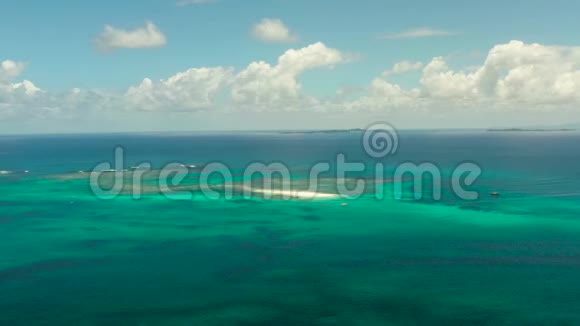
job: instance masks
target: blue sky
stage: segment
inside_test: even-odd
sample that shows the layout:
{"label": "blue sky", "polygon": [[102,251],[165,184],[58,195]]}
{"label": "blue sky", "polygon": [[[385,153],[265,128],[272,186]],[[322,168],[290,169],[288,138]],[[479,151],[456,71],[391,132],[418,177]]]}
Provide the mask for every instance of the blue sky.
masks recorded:
{"label": "blue sky", "polygon": [[[25,1],[3,2],[0,24],[0,59],[23,63],[27,67],[9,83],[29,80],[44,92],[58,94],[74,88],[90,91],[124,93],[129,87],[139,85],[145,77],[158,82],[191,68],[210,67],[232,67],[236,74],[244,70],[250,63],[263,60],[273,65],[288,49],[300,49],[319,42],[331,49],[338,49],[348,59],[321,69],[307,69],[297,77],[302,95],[325,99],[335,96],[339,89],[354,89],[358,92],[367,92],[371,82],[399,61],[421,62],[424,68],[435,57],[444,57],[450,69],[459,70],[483,65],[491,48],[517,39],[526,44],[538,43],[544,46],[574,47],[580,44],[577,15],[580,9],[580,3],[573,1],[487,1],[483,2],[451,1],[256,1],[222,0],[179,6],[172,0],[112,1]],[[117,29],[129,31],[144,27],[147,21],[153,23],[166,38],[165,45],[151,48],[120,48],[109,51],[99,51],[94,43],[107,24]],[[252,29],[265,18],[278,19],[298,40],[291,42],[264,42],[252,36]],[[389,77],[389,81],[406,89],[421,87],[421,69],[404,74]],[[444,35],[409,38],[381,38],[381,35],[392,35],[419,29],[448,32]],[[24,120],[34,126],[34,114],[19,119],[12,114],[0,122],[5,130],[17,130]],[[56,129],[75,131],[72,122],[43,115],[43,124],[48,118]],[[207,115],[220,110],[230,112],[237,107],[233,104],[225,108],[209,108],[190,110],[191,116]],[[118,127],[129,130],[147,128],[150,124],[135,125],[127,123]],[[366,116],[361,122],[382,114],[379,107]],[[277,103],[273,102],[266,115],[275,117]],[[437,124],[432,127],[463,127],[463,121],[455,124],[443,125]],[[165,121],[159,129],[171,130],[173,121]],[[531,124],[545,120],[539,112],[536,119],[525,122]],[[217,98],[228,97],[229,90],[220,90]],[[23,105],[11,103],[5,105],[24,110]],[[339,113],[347,115],[358,114],[351,109]],[[247,124],[249,129],[262,129],[260,125]],[[489,120],[486,124],[497,125],[498,121]],[[386,105],[384,112],[390,112],[393,108]],[[416,123],[420,127],[429,127],[424,123]],[[221,129],[218,123],[211,128]],[[324,111],[331,111],[326,104]]]}

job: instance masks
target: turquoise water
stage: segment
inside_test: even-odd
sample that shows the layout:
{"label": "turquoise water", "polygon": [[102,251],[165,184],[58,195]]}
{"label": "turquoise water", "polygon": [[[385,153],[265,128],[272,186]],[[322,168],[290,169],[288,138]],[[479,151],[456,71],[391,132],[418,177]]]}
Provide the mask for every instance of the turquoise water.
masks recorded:
{"label": "turquoise water", "polygon": [[[74,172],[88,169],[102,161],[111,160],[114,145],[125,146],[128,166],[147,160],[157,167],[174,160],[188,164],[203,164],[215,160],[227,163],[236,171],[252,160],[288,162],[297,181],[306,175],[306,167],[315,162],[332,159],[337,152],[346,152],[350,160],[369,160],[360,149],[359,135],[307,135],[247,134],[62,136],[0,138],[0,170],[13,171],[0,179],[0,325],[453,325],[575,325],[580,323],[580,200],[579,133],[403,132],[400,153],[384,162],[389,167],[400,161],[434,161],[445,171],[464,161],[478,162],[485,171],[473,188],[482,192],[479,201],[459,201],[446,187],[442,201],[394,201],[391,184],[385,185],[386,198],[378,202],[371,192],[357,199],[288,200],[236,197],[232,200],[208,200],[196,194],[193,200],[172,201],[152,191],[136,201],[126,194],[110,201],[93,197],[87,180]],[[489,195],[490,191],[502,191],[499,199]]]}

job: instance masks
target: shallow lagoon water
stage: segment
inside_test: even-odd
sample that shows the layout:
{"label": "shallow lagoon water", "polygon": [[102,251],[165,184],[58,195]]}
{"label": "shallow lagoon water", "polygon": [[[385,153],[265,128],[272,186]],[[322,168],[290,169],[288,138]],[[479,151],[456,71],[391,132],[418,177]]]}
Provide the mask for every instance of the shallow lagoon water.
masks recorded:
{"label": "shallow lagoon water", "polygon": [[[392,188],[387,183],[385,200],[377,201],[371,193],[357,199],[289,200],[243,199],[209,200],[196,195],[193,200],[174,201],[157,194],[147,194],[139,201],[125,195],[109,201],[93,197],[86,180],[60,177],[89,168],[111,158],[115,144],[125,146],[128,166],[147,160],[157,167],[172,160],[195,165],[219,160],[239,170],[251,160],[287,162],[299,178],[313,162],[332,160],[337,152],[346,152],[349,159],[371,162],[360,149],[360,135],[275,134],[129,135],[27,137],[0,137],[0,169],[14,172],[0,177],[0,325],[442,325],[524,325],[535,324],[572,325],[580,323],[580,278],[580,172],[577,133],[492,133],[476,132],[402,132],[400,152],[383,163],[389,166],[405,161],[434,161],[445,171],[464,161],[478,162],[485,172],[474,186],[481,194],[479,201],[460,201],[446,190],[441,202],[391,199]],[[489,196],[489,191],[502,191],[500,198]]]}

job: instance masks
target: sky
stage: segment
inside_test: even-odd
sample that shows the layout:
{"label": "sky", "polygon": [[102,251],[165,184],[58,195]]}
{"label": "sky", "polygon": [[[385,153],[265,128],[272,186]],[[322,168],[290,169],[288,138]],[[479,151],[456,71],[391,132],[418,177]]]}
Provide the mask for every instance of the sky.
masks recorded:
{"label": "sky", "polygon": [[0,16],[0,133],[46,133],[306,129],[362,128],[376,121],[386,121],[399,128],[472,128],[580,125],[580,24],[577,18],[580,1],[548,1],[377,1],[282,0],[264,1],[230,0],[51,1],[4,1]]}

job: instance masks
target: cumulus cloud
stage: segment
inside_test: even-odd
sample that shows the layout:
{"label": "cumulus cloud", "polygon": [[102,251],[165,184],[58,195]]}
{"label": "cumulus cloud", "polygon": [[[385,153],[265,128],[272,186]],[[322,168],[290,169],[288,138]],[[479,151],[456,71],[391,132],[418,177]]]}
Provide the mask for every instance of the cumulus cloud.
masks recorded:
{"label": "cumulus cloud", "polygon": [[[117,108],[122,104],[118,102],[118,96],[111,92],[99,92],[88,90],[75,89],[63,92],[50,92],[42,90],[32,82],[28,80],[14,81],[0,80],[0,120],[13,119],[20,119],[26,121],[48,119],[72,119],[88,115],[92,112],[104,112],[113,108]],[[6,60],[11,63],[1,65],[4,71],[13,71],[10,75],[12,79],[17,78],[16,70],[20,74],[25,67],[25,64],[18,64],[14,61]]]}
{"label": "cumulus cloud", "polygon": [[296,35],[291,33],[288,27],[279,19],[264,18],[263,20],[255,25],[254,26],[251,33],[254,38],[264,42],[279,43],[289,43],[297,41],[300,38]]}
{"label": "cumulus cloud", "polygon": [[506,44],[496,45],[490,50],[484,63],[473,71],[455,71],[450,69],[446,61],[441,57],[435,57],[425,68],[420,82],[425,88],[425,92],[430,96],[440,98],[482,98],[505,102],[515,101],[536,104],[555,103],[565,101],[575,101],[579,99],[580,83],[580,47],[547,46],[538,44],[526,44],[520,41],[512,41]]}
{"label": "cumulus cloud", "polygon": [[38,87],[28,80],[23,81],[18,83],[0,83],[0,103],[2,103],[6,106],[16,103],[24,102],[26,99],[35,95],[42,91]]}
{"label": "cumulus cloud", "polygon": [[125,48],[128,49],[151,48],[164,46],[167,42],[166,37],[155,24],[151,22],[147,22],[145,27],[142,27],[131,30],[127,30],[116,28],[110,25],[106,25],[103,32],[96,38],[95,42],[98,49],[102,51],[108,51]]}
{"label": "cumulus cloud", "polygon": [[19,83],[14,83],[10,84],[8,89],[14,92],[21,92],[27,95],[33,95],[41,91],[38,87],[31,82],[27,80],[25,80]]}
{"label": "cumulus cloud", "polygon": [[140,110],[155,111],[163,110],[172,111],[199,111],[216,108],[216,101],[219,94],[223,94],[224,100],[228,105],[238,109],[269,110],[291,110],[308,107],[317,104],[317,99],[302,94],[299,79],[300,75],[308,70],[320,68],[331,68],[337,64],[345,62],[349,56],[336,49],[330,48],[322,43],[316,43],[303,48],[289,50],[279,57],[275,65],[262,61],[253,62],[239,72],[235,72],[233,68],[221,67],[192,68],[161,81],[155,82],[147,78],[139,85],[130,87],[124,96],[127,106]]}
{"label": "cumulus cloud", "polygon": [[22,73],[26,66],[24,63],[10,60],[3,60],[0,65],[0,118],[6,118],[14,115],[17,111],[17,107],[21,107],[30,102],[37,94],[41,93],[41,89],[28,80],[24,80],[20,82],[11,81]]}
{"label": "cumulus cloud", "polygon": [[415,28],[417,29],[412,29],[396,33],[390,33],[381,35],[377,38],[382,39],[408,39],[428,37],[445,36],[455,35],[458,33],[440,29],[426,28]]}
{"label": "cumulus cloud", "polygon": [[24,70],[26,66],[27,65],[22,62],[17,62],[10,60],[5,60],[0,63],[0,82],[2,81],[6,81],[11,80],[16,77],[20,75]]}
{"label": "cumulus cloud", "polygon": [[[474,67],[459,68],[442,57],[434,57],[426,64],[410,61],[396,62],[386,75],[376,77],[364,87],[341,88],[335,97],[315,97],[303,91],[300,79],[305,72],[315,69],[328,69],[349,61],[348,54],[320,43],[286,51],[274,62],[254,61],[241,70],[220,66],[214,67],[193,68],[158,81],[147,79],[123,92],[81,90],[77,89],[62,93],[45,92],[28,80],[14,81],[21,69],[15,62],[2,65],[3,76],[14,76],[0,81],[0,119],[16,115],[48,117],[86,116],[86,111],[97,115],[130,110],[154,111],[163,113],[177,111],[200,112],[266,111],[345,112],[373,112],[390,120],[398,116],[412,117],[417,114],[425,118],[423,126],[430,123],[434,115],[439,114],[441,124],[457,123],[459,116],[474,125],[489,123],[491,115],[498,119],[520,117],[524,119],[538,112],[551,112],[555,116],[564,117],[576,112],[580,103],[580,47],[541,45],[512,41],[491,48],[482,62]],[[422,71],[413,86],[404,86],[391,81],[389,76],[410,71]]]}
{"label": "cumulus cloud", "polygon": [[[223,110],[227,107],[232,109],[265,111],[308,109],[320,102],[316,99],[302,94],[299,78],[305,71],[320,68],[331,68],[335,65],[349,60],[347,55],[322,43],[316,43],[303,48],[289,50],[280,56],[274,65],[261,61],[252,62],[245,68],[237,72],[231,67],[212,67],[192,68],[158,81],[147,78],[123,92],[84,90],[76,88],[62,93],[44,92],[29,81],[13,82],[0,82],[0,117],[23,115],[40,118],[57,117],[64,119],[75,116],[82,117],[89,114],[100,115],[124,111],[183,112],[191,112]],[[5,64],[11,69],[15,65]]]}
{"label": "cumulus cloud", "polygon": [[346,109],[363,108],[379,110],[388,110],[399,107],[437,110],[442,108],[467,110],[471,109],[484,110],[500,109],[533,111],[538,110],[555,110],[559,108],[567,109],[580,103],[580,47],[549,46],[537,44],[526,44],[520,41],[512,41],[505,44],[496,45],[489,51],[483,64],[469,69],[453,70],[443,57],[434,57],[424,68],[417,87],[408,90],[381,78],[375,79],[369,89],[369,94],[353,101],[343,104]]}
{"label": "cumulus cloud", "polygon": [[391,83],[381,78],[377,78],[372,81],[367,94],[353,100],[334,103],[334,109],[338,110],[353,111],[357,112],[366,111],[375,111],[385,113],[391,113],[395,110],[402,109],[406,111],[420,107],[421,103],[425,100],[421,98],[421,91],[417,88],[407,90],[396,84]]}
{"label": "cumulus cloud", "polygon": [[46,102],[42,99],[44,94],[38,87],[28,80],[17,83],[0,83],[0,119],[5,119],[15,117],[23,114],[33,119],[35,115],[34,113],[38,105],[44,106]]}
{"label": "cumulus cloud", "polygon": [[409,72],[421,70],[423,67],[423,63],[421,62],[416,62],[405,60],[394,64],[393,68],[384,72],[383,71],[383,76],[388,77],[386,76],[403,74]]}
{"label": "cumulus cloud", "polygon": [[207,109],[213,107],[215,99],[220,90],[232,80],[233,68],[216,67],[212,68],[193,68],[175,75],[165,80],[154,82],[151,79],[145,78],[140,85],[134,87],[130,87],[125,96],[128,105],[132,108],[139,110],[151,111],[156,110],[181,111],[194,111]]}
{"label": "cumulus cloud", "polygon": [[402,61],[397,63],[393,66],[393,73],[398,74],[402,74],[407,72],[419,70],[423,67],[423,63],[421,62]]}
{"label": "cumulus cloud", "polygon": [[301,74],[307,70],[319,68],[330,68],[347,60],[347,56],[337,49],[330,48],[319,42],[297,50],[289,50],[279,57],[277,64],[273,66],[268,63],[261,61],[252,63],[237,75],[234,81],[232,89],[232,99],[238,105],[248,106],[259,109],[271,109],[275,108],[286,109],[291,109],[304,104],[317,104],[315,98],[308,98],[301,94],[301,85],[298,79]]}

